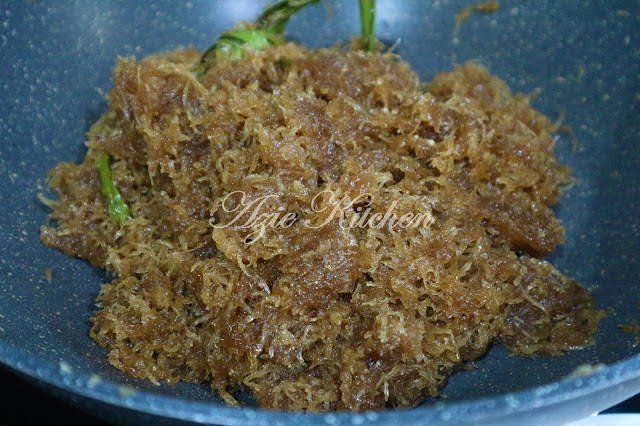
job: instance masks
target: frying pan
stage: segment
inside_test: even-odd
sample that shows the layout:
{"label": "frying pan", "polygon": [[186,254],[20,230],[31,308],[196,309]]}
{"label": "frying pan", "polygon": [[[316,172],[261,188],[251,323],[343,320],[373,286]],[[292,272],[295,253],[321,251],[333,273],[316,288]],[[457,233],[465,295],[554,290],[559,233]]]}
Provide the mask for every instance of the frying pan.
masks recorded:
{"label": "frying pan", "polygon": [[[554,118],[565,111],[564,123],[570,125],[579,146],[572,150],[570,134],[559,135],[556,153],[573,168],[576,183],[556,209],[566,228],[566,244],[549,258],[562,271],[588,285],[608,316],[601,322],[595,346],[560,357],[511,358],[505,349],[495,345],[473,370],[454,373],[441,398],[430,399],[414,409],[360,413],[305,414],[261,411],[248,398],[241,409],[226,407],[207,385],[156,386],[127,376],[106,362],[106,353],[88,337],[94,297],[108,277],[82,260],[72,259],[39,243],[39,227],[46,222],[47,209],[36,200],[38,192],[47,195],[45,173],[59,161],[79,161],[84,154],[84,133],[106,108],[104,93],[110,89],[110,71],[118,55],[141,57],[150,53],[190,45],[203,49],[223,31],[239,20],[255,19],[266,2],[262,0],[192,2],[67,2],[55,1],[3,2],[0,12],[0,57],[2,62],[0,92],[0,361],[49,390],[115,422],[168,421],[223,423],[324,423],[328,424],[481,422],[558,423],[584,417],[615,404],[640,391],[640,358],[635,335],[623,332],[619,326],[640,319],[640,238],[640,206],[638,202],[640,105],[640,1],[501,1],[501,9],[491,14],[473,14],[454,37],[454,16],[470,1],[378,1],[378,36],[389,45],[401,40],[396,51],[413,65],[423,80],[430,80],[436,72],[471,59],[485,65],[518,92],[540,92],[534,106]],[[311,47],[327,46],[359,33],[357,1],[332,1],[305,9],[290,21],[288,37]],[[603,365],[584,376],[569,376],[583,364]],[[51,283],[44,275],[50,269]]]}

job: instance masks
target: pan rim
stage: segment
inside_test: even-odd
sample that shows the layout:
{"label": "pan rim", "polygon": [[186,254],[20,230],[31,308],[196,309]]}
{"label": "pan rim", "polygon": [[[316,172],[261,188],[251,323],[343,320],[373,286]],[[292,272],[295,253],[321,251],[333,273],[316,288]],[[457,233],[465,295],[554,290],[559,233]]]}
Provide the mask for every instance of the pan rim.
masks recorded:
{"label": "pan rim", "polygon": [[165,418],[200,423],[231,424],[244,424],[248,421],[257,424],[361,424],[366,422],[370,424],[387,424],[394,421],[401,421],[405,424],[416,423],[458,421],[481,421],[503,416],[524,413],[531,410],[564,402],[608,389],[640,377],[640,353],[606,366],[591,375],[576,377],[568,377],[543,385],[501,395],[420,406],[406,410],[385,410],[360,413],[345,412],[325,413],[300,413],[264,410],[254,407],[233,407],[183,399],[178,397],[157,394],[146,390],[130,389],[111,381],[101,379],[96,383],[92,376],[77,372],[31,354],[0,339],[0,363],[12,370],[59,389],[97,402]]}

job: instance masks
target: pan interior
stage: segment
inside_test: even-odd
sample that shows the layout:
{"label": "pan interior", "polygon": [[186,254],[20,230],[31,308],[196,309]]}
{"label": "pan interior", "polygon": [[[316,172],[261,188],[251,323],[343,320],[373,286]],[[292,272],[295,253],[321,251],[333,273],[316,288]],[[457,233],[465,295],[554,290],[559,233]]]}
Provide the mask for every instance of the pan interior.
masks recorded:
{"label": "pan interior", "polygon": [[[638,353],[637,336],[623,332],[618,325],[640,320],[639,248],[640,206],[637,193],[640,165],[637,144],[640,132],[640,42],[636,34],[640,19],[640,3],[599,1],[526,3],[505,0],[497,13],[474,15],[463,25],[454,40],[453,17],[467,2],[387,1],[379,1],[378,26],[381,39],[390,44],[400,39],[397,51],[427,80],[456,63],[474,59],[508,82],[513,91],[541,93],[533,105],[551,117],[563,112],[579,143],[573,151],[568,134],[560,134],[556,149],[560,157],[573,168],[577,181],[557,208],[566,228],[566,243],[550,259],[560,270],[591,287],[598,304],[610,314],[602,321],[595,346],[559,358],[539,357],[528,359],[509,357],[507,351],[497,345],[470,371],[454,374],[444,394],[452,401],[502,394],[556,381],[584,363],[614,363]],[[84,133],[106,108],[103,95],[110,87],[110,71],[117,55],[141,57],[150,53],[190,45],[203,49],[220,32],[242,19],[252,19],[262,7],[262,1],[230,2],[215,1],[186,3],[154,2],[149,4],[100,2],[56,3],[42,2],[10,3],[1,14],[4,25],[0,47],[3,66],[0,111],[0,192],[0,340],[47,362],[71,366],[75,371],[160,394],[200,401],[220,401],[206,385],[159,386],[126,376],[106,363],[106,353],[88,338],[89,319],[99,287],[108,277],[83,261],[72,259],[39,244],[39,231],[48,211],[37,199],[37,193],[47,194],[45,173],[59,161],[79,161],[84,154]],[[357,2],[331,1],[331,13],[321,6],[301,12],[290,24],[288,36],[311,47],[325,46],[358,33]],[[51,270],[51,283],[44,275]]]}

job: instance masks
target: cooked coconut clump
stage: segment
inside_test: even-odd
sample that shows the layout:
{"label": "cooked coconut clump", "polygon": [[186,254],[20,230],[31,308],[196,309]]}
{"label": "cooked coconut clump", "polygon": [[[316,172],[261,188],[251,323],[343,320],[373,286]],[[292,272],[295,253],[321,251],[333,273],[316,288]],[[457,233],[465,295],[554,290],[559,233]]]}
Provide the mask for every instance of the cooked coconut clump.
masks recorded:
{"label": "cooked coconut clump", "polygon": [[[192,49],[117,61],[107,111],[88,133],[88,151],[82,164],[60,163],[51,172],[48,181],[59,198],[50,217],[57,225],[42,227],[42,243],[111,271],[114,280],[102,286],[90,336],[108,352],[109,363],[129,374],[155,383],[210,382],[227,404],[236,404],[236,393],[249,390],[262,408],[288,410],[361,410],[412,406],[438,394],[455,369],[483,355],[491,344],[500,343],[517,355],[558,355],[590,345],[601,315],[587,289],[541,258],[563,242],[563,228],[550,207],[559,200],[561,188],[569,181],[569,169],[555,160],[551,120],[530,106],[528,96],[511,94],[505,83],[471,62],[422,84],[409,65],[394,55],[333,49],[309,50],[290,43],[258,51],[246,49],[241,58],[213,59],[204,73],[194,73],[202,53]],[[97,164],[106,152],[115,187],[128,207],[127,215],[114,221]],[[378,220],[391,212],[397,216],[423,214],[419,225]],[[258,218],[286,218],[286,222],[262,221]]]}

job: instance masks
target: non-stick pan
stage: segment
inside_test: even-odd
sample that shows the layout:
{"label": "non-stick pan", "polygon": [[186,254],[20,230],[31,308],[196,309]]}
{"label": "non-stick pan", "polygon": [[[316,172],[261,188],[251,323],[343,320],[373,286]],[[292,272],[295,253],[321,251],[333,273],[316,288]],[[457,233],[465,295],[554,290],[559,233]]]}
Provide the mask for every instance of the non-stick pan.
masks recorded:
{"label": "non-stick pan", "polygon": [[[37,201],[37,193],[47,194],[45,173],[59,161],[79,161],[84,153],[84,134],[106,107],[104,95],[110,88],[110,71],[118,55],[140,57],[153,52],[191,45],[204,49],[218,34],[240,20],[252,20],[266,3],[262,0],[194,1],[187,2],[65,1],[5,1],[0,9],[0,314],[0,361],[56,393],[114,421],[167,420],[220,423],[325,423],[329,424],[477,422],[557,423],[590,415],[640,392],[640,360],[637,335],[624,332],[619,326],[640,320],[640,209],[638,185],[640,165],[640,1],[530,1],[502,0],[498,12],[472,14],[454,36],[454,17],[470,0],[379,0],[378,5],[378,35],[387,45],[399,41],[396,51],[427,80],[458,63],[474,59],[508,82],[513,91],[539,93],[534,106],[553,118],[564,114],[564,124],[570,125],[578,145],[572,149],[571,133],[559,134],[557,154],[573,168],[576,183],[556,208],[566,227],[566,244],[550,257],[552,262],[562,271],[588,285],[608,315],[601,323],[595,346],[560,357],[517,358],[495,345],[474,370],[455,373],[439,399],[430,399],[414,409],[367,413],[297,414],[258,410],[249,402],[241,409],[226,407],[207,385],[156,385],[130,377],[106,363],[106,352],[95,345],[88,335],[89,321],[100,284],[109,278],[86,263],[40,245],[39,232],[48,210]],[[288,37],[312,47],[332,45],[359,33],[358,2],[333,0],[305,9],[289,23]],[[571,376],[577,367],[587,364],[593,367],[580,370],[588,375]]]}

